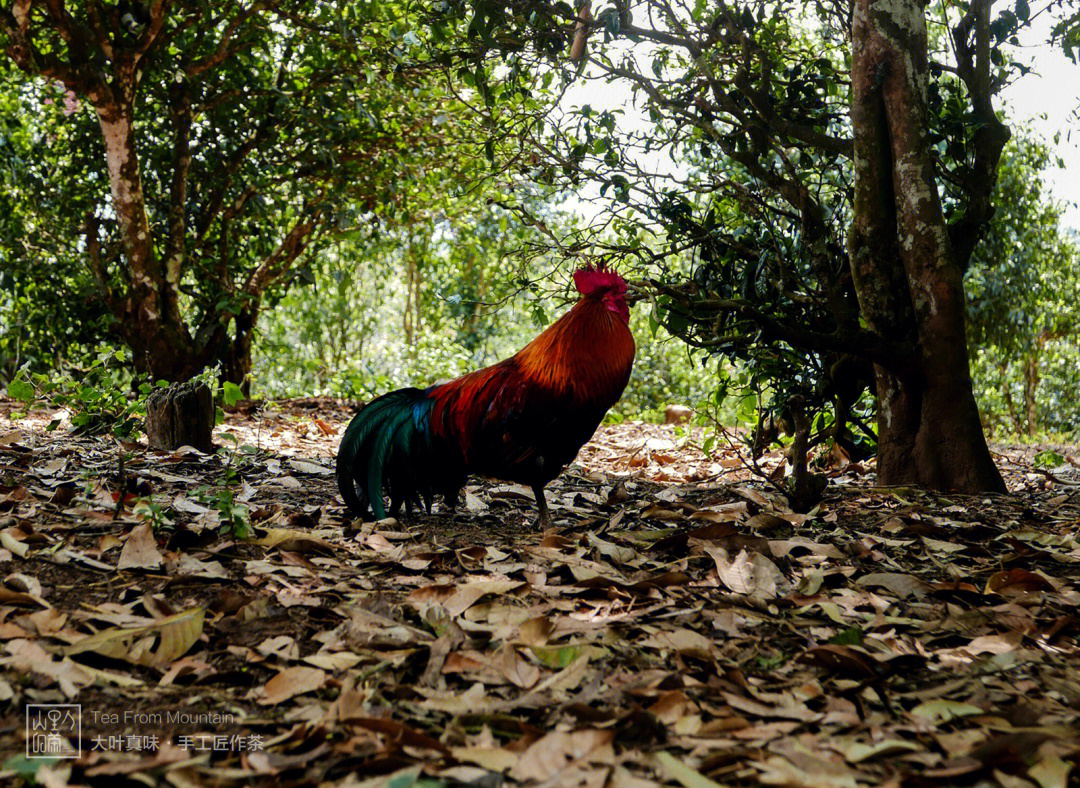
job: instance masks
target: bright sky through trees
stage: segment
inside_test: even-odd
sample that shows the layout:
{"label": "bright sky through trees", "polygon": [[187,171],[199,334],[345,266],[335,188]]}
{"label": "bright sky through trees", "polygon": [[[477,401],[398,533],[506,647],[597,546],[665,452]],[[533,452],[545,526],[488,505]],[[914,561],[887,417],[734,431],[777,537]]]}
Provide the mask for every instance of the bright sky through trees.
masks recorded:
{"label": "bright sky through trees", "polygon": [[[1045,12],[1035,20],[1031,29],[1024,33],[1021,40],[1026,46],[1027,60],[1035,72],[1008,87],[1002,94],[1008,115],[1013,123],[1028,123],[1038,135],[1052,145],[1052,149],[1064,162],[1064,168],[1052,167],[1045,173],[1050,193],[1057,199],[1068,204],[1062,220],[1065,225],[1080,231],[1080,148],[1080,67],[1063,55],[1060,45],[1048,44],[1052,20]],[[1053,146],[1053,138],[1056,133],[1061,135],[1057,144]]]}
{"label": "bright sky through trees", "polygon": [[[1052,19],[1045,11],[1034,20],[1032,27],[1022,33],[1026,61],[1034,71],[1003,90],[996,102],[1006,113],[1010,127],[1027,126],[1063,161],[1065,167],[1051,166],[1044,174],[1049,194],[1066,205],[1063,217],[1063,225],[1080,231],[1080,140],[1080,65],[1075,64],[1064,55],[1059,44],[1050,43]],[[619,123],[621,128],[639,130],[649,126],[647,115],[641,107],[635,107],[629,86],[620,80],[609,85],[598,79],[580,79],[565,95],[561,106],[566,111],[588,104],[595,110],[618,109],[623,113]],[[639,157],[639,165],[650,172],[671,174],[676,169],[668,154],[658,151]],[[583,213],[592,215],[606,205],[606,200],[591,204],[575,201]],[[582,196],[596,198],[597,187],[591,183]],[[626,42],[619,41],[615,46],[626,47]],[[586,74],[597,73],[587,67]]]}

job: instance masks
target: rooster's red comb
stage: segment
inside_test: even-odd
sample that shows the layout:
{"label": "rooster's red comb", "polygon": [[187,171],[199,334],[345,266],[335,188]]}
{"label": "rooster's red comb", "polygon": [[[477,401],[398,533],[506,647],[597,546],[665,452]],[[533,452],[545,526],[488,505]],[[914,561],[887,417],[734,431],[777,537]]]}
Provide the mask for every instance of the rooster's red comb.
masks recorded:
{"label": "rooster's red comb", "polygon": [[603,262],[595,266],[588,264],[574,272],[574,280],[576,288],[583,296],[600,289],[607,290],[614,290],[621,294],[626,292],[627,287],[624,279],[612,268],[608,268]]}

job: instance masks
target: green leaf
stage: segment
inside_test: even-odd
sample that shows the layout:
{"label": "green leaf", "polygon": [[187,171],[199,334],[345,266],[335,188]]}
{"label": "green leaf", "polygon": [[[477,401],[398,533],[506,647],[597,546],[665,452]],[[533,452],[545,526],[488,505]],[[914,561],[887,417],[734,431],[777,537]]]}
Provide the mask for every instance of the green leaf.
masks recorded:
{"label": "green leaf", "polygon": [[668,315],[665,326],[672,335],[676,336],[680,336],[684,334],[689,325],[689,320],[687,316],[679,312],[671,311]]}
{"label": "green leaf", "polygon": [[618,11],[614,8],[604,9],[599,16],[598,20],[603,26],[607,33],[611,36],[617,35],[620,29],[620,19]]}
{"label": "green leaf", "polygon": [[26,403],[31,402],[35,396],[35,391],[33,385],[24,379],[19,378],[15,378],[8,383],[7,390],[8,397]]}
{"label": "green leaf", "polygon": [[656,311],[650,311],[648,314],[648,321],[650,332],[653,338],[655,338],[659,329],[661,324],[656,314]]}
{"label": "green leaf", "polygon": [[36,757],[31,759],[23,755],[15,755],[4,761],[2,768],[7,771],[11,771],[25,779],[33,781],[37,773],[41,768],[51,766],[60,760],[57,758],[46,758]]}
{"label": "green leaf", "polygon": [[548,667],[558,669],[565,668],[580,656],[582,650],[577,646],[547,647],[542,647],[537,646],[531,648],[532,653],[536,656],[539,661]]}
{"label": "green leaf", "polygon": [[1034,460],[1035,467],[1040,468],[1057,468],[1064,464],[1066,460],[1064,456],[1052,450],[1045,450],[1035,455]]}
{"label": "green leaf", "polygon": [[828,643],[836,645],[861,645],[863,641],[863,631],[858,627],[851,627],[828,639]]}
{"label": "green leaf", "polygon": [[243,398],[243,393],[240,387],[234,383],[230,382],[223,382],[223,401],[227,407],[232,407]]}

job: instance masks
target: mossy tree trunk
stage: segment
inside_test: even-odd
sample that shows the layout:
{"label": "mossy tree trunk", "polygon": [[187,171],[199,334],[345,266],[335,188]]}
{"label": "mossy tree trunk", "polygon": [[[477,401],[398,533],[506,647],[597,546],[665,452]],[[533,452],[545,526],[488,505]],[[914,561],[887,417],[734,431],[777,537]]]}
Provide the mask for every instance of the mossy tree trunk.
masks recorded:
{"label": "mossy tree trunk", "polygon": [[875,365],[876,387],[879,403],[879,480],[886,484],[916,484],[965,492],[1004,491],[1004,483],[989,454],[972,388],[966,337],[962,263],[954,251],[954,244],[966,245],[966,237],[952,238],[942,212],[928,140],[929,121],[926,100],[928,81],[927,36],[923,5],[916,0],[856,0],[854,5],[852,80],[853,84],[852,125],[854,134],[855,186],[854,218],[849,239],[851,264],[862,313],[875,333],[897,339],[913,350],[906,356]]}

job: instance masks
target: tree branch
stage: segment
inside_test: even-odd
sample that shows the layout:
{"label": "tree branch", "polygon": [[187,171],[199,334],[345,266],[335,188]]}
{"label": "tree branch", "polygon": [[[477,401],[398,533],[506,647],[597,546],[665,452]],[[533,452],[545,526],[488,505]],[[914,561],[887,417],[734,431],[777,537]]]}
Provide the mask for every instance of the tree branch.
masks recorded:
{"label": "tree branch", "polygon": [[168,236],[164,258],[167,282],[177,285],[180,280],[185,248],[187,193],[187,185],[191,162],[190,139],[192,116],[191,100],[186,81],[171,84],[170,91],[170,113],[174,127],[173,158],[173,171],[169,197]]}
{"label": "tree branch", "polygon": [[325,192],[316,197],[302,212],[302,218],[298,219],[289,232],[279,244],[249,275],[241,287],[241,291],[253,296],[261,295],[271,284],[277,281],[288,271],[291,264],[304,250],[309,237],[316,227],[321,216],[321,210],[318,206],[327,197]]}
{"label": "tree branch", "polygon": [[87,16],[90,27],[98,46],[105,56],[107,60],[112,61],[114,57],[112,46],[108,33],[101,19],[102,8],[99,0],[86,0],[86,6]]}
{"label": "tree branch", "polygon": [[999,119],[993,107],[994,88],[990,78],[990,10],[993,0],[973,0],[967,13],[952,31],[957,60],[956,72],[967,88],[977,122],[973,143],[975,156],[972,166],[962,177],[967,201],[961,218],[950,226],[949,233],[953,251],[962,271],[966,271],[985,226],[993,217],[995,210],[992,200],[1002,152],[1011,135],[1010,130]]}
{"label": "tree branch", "polygon": [[795,348],[824,353],[837,353],[854,355],[895,371],[909,373],[916,369],[916,354],[909,346],[887,342],[874,332],[860,329],[842,333],[829,333],[813,331],[801,326],[794,326],[773,318],[747,302],[729,299],[704,299],[692,300],[692,296],[668,285],[653,280],[649,283],[658,290],[692,307],[696,314],[706,310],[734,313],[753,322],[771,339],[785,342]]}
{"label": "tree branch", "polygon": [[274,7],[278,3],[267,3],[253,2],[245,9],[241,9],[230,21],[223,32],[213,53],[199,60],[189,64],[185,68],[185,73],[190,77],[194,77],[218,66],[242,48],[239,44],[235,49],[231,47],[233,37],[241,25],[255,13],[267,7]]}

